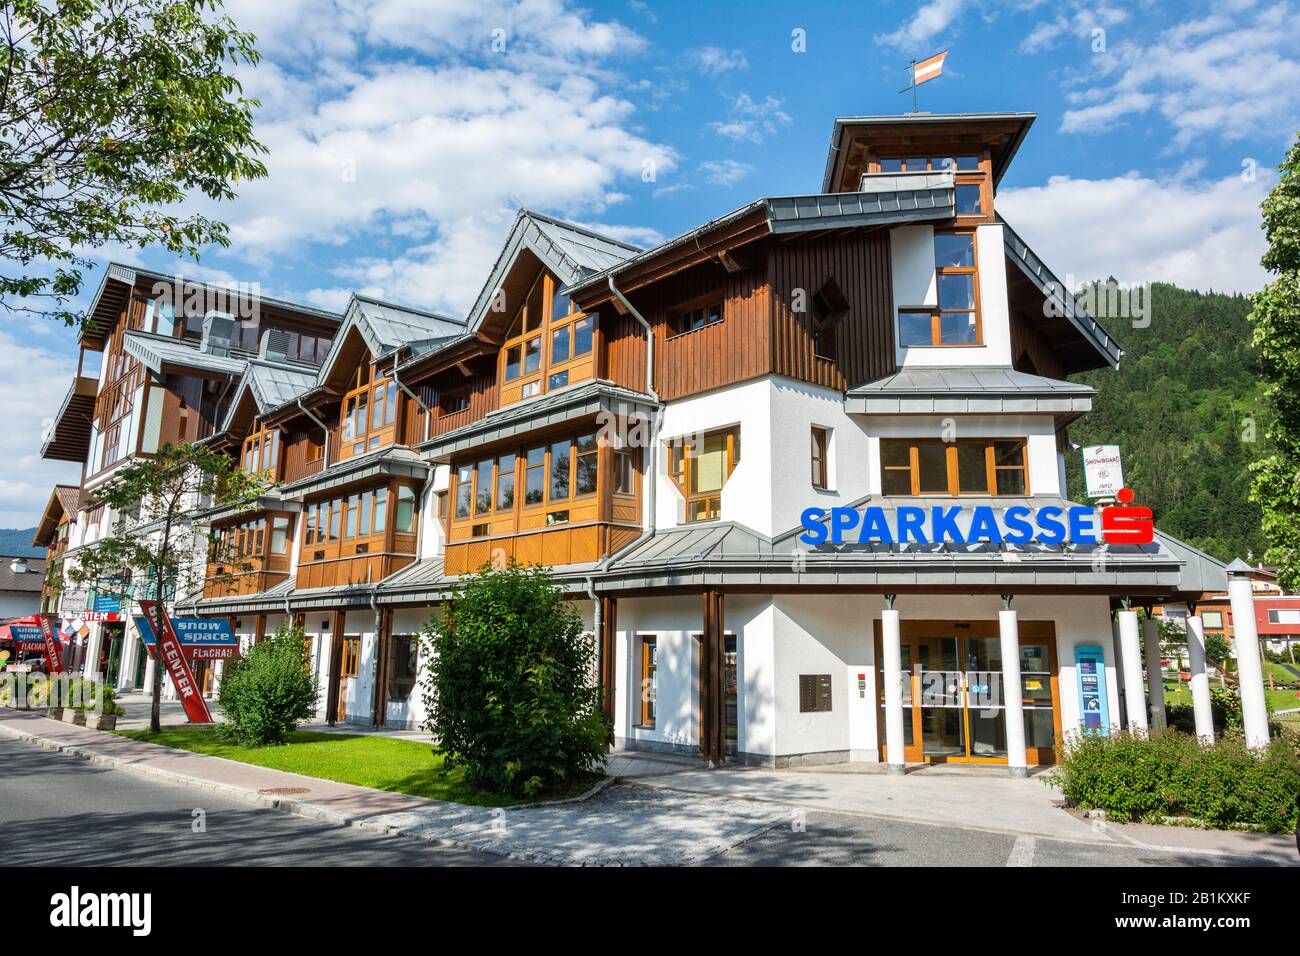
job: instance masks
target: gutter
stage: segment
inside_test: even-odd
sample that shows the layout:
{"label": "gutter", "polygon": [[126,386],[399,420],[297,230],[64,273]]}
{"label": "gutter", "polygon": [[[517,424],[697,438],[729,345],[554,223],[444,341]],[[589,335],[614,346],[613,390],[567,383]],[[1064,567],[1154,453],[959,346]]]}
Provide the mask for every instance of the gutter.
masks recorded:
{"label": "gutter", "polygon": [[647,503],[649,515],[648,525],[649,533],[654,534],[657,524],[658,439],[662,413],[662,401],[654,386],[654,333],[649,323],[616,286],[614,277],[611,273],[607,278],[608,287],[612,295],[643,328],[646,336],[646,389],[657,404],[651,430],[649,453],[647,464]]}
{"label": "gutter", "polygon": [[313,413],[307,409],[303,402],[301,396],[295,400],[298,408],[324,432],[323,451],[322,472],[328,468],[330,463],[329,458],[329,430],[325,423]]}

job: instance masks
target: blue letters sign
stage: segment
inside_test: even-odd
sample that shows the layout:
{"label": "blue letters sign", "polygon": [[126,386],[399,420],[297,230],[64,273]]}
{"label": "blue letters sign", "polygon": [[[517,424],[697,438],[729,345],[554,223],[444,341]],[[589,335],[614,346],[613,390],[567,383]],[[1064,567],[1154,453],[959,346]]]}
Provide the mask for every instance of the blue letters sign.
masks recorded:
{"label": "blue letters sign", "polygon": [[1105,666],[1103,649],[1098,645],[1081,645],[1076,648],[1076,664],[1078,675],[1080,703],[1080,724],[1083,732],[1108,736],[1110,728]]}
{"label": "blue letters sign", "polygon": [[[186,658],[198,660],[221,660],[238,656],[239,642],[227,619],[219,617],[179,617],[171,620]],[[145,616],[135,616],[136,627],[142,639],[152,654],[156,637]]]}

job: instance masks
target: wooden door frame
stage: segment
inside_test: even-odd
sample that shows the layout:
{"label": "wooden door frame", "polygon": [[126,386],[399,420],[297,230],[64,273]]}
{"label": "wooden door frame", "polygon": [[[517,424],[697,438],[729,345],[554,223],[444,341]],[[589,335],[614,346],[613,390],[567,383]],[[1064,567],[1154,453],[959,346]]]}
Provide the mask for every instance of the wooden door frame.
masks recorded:
{"label": "wooden door frame", "polygon": [[[900,621],[900,641],[908,642],[927,637],[950,638],[980,638],[1001,637],[998,620],[943,620],[905,619]],[[1061,708],[1055,626],[1052,620],[1018,620],[1018,639],[1021,646],[1027,643],[1045,643],[1048,648],[1049,685],[1051,690],[1054,740],[1062,736]],[[932,759],[924,756],[919,687],[914,668],[911,672],[913,745],[905,748],[905,762],[946,762],[980,764],[1008,764],[1007,758],[969,757]],[[877,716],[877,747],[883,761],[886,757],[886,732],[883,715],[883,638],[881,621],[877,618],[873,623],[876,670],[880,677],[875,704]],[[1026,746],[1026,759],[1031,767],[1055,763],[1055,748],[1038,748]],[[968,708],[963,707],[963,715],[968,750],[970,737]]]}

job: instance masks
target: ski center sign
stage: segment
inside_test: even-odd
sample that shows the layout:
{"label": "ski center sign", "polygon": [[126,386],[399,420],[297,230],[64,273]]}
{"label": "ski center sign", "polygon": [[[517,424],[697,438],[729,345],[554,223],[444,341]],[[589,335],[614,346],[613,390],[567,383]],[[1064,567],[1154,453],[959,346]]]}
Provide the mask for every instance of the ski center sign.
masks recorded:
{"label": "ski center sign", "polygon": [[1134,498],[1131,489],[1122,488],[1116,496],[1123,506],[1094,507],[1047,505],[1035,508],[1023,503],[1000,508],[989,505],[918,506],[900,505],[889,510],[876,504],[862,509],[843,507],[805,509],[800,517],[804,532],[798,540],[810,545],[854,543],[915,544],[959,543],[1058,544],[1148,544],[1155,540],[1151,509],[1127,505]]}
{"label": "ski center sign", "polygon": [[[171,619],[171,623],[177,635],[185,658],[191,660],[226,660],[239,656],[239,641],[225,618],[181,617]],[[147,617],[137,615],[135,621],[138,630],[152,657],[154,652],[155,638],[154,632]]]}

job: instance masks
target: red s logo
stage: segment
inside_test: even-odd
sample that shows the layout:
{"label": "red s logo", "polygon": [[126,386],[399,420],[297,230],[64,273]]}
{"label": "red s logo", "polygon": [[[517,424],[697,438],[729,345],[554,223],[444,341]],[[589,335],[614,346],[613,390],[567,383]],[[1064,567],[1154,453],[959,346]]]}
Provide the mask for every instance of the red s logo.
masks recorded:
{"label": "red s logo", "polygon": [[1135,496],[1131,488],[1121,488],[1116,496],[1123,506],[1109,506],[1101,508],[1102,537],[1110,544],[1148,544],[1154,541],[1154,528],[1152,510],[1146,507],[1129,506]]}

